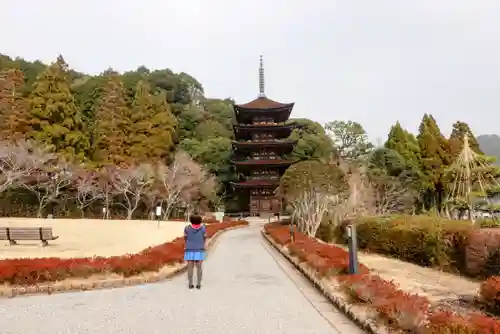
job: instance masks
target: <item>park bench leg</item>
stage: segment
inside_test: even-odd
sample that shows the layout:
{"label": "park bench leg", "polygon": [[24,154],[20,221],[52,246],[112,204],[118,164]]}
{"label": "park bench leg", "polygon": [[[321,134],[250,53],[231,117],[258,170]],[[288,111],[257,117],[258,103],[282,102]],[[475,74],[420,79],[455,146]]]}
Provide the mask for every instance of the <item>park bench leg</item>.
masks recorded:
{"label": "park bench leg", "polygon": [[9,244],[11,245],[15,245],[18,243],[14,240],[9,240]]}
{"label": "park bench leg", "polygon": [[46,240],[42,240],[42,245],[43,247],[48,246],[48,241]]}

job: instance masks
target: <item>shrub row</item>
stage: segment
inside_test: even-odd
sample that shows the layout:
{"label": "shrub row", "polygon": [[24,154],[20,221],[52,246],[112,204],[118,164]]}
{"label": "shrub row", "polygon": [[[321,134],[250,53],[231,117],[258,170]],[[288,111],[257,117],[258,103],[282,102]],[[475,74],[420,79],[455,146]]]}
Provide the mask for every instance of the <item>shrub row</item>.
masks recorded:
{"label": "shrub row", "polygon": [[470,221],[450,220],[427,216],[390,216],[386,217],[365,217],[356,221],[359,248],[397,258],[423,266],[438,268],[445,271],[450,271],[477,278],[485,278],[500,273],[498,264],[500,244],[500,229],[492,228],[483,229],[480,224],[472,225]]}
{"label": "shrub row", "polygon": [[383,320],[392,326],[410,333],[431,334],[459,333],[464,334],[483,334],[500,333],[500,321],[495,318],[489,317],[479,314],[456,314],[447,311],[433,310],[428,299],[419,295],[407,293],[401,290],[393,282],[387,281],[375,274],[370,272],[366,266],[360,264],[360,275],[346,275],[348,263],[348,252],[336,246],[321,243],[314,239],[308,238],[298,232],[293,243],[290,239],[288,227],[274,223],[266,225],[265,230],[274,241],[283,246],[287,246],[290,252],[316,270],[319,276],[335,277],[340,283],[344,291],[357,302],[363,303],[375,310]]}
{"label": "shrub row", "polygon": [[[184,244],[183,236],[169,242],[145,249],[138,253],[112,257],[74,258],[67,259],[55,258],[13,259],[0,260],[0,284],[23,285],[31,285],[39,283],[59,281],[74,277],[87,278],[94,274],[100,274],[115,273],[127,277],[139,274],[143,272],[152,272],[157,271],[166,265],[183,262]],[[212,237],[216,232],[233,227],[248,225],[247,221],[231,221],[233,222],[213,223],[207,226],[208,237]]]}

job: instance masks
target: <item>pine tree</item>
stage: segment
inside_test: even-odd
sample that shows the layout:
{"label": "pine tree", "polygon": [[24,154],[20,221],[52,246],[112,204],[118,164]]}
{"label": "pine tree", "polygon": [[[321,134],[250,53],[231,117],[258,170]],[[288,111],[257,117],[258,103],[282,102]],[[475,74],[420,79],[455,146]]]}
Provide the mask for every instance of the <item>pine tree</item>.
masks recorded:
{"label": "pine tree", "polygon": [[475,152],[481,155],[483,154],[475,137],[467,123],[458,121],[453,124],[453,128],[449,140],[450,150],[453,158],[456,158],[460,153],[463,148],[463,141],[466,134],[468,135],[469,147]]}
{"label": "pine tree", "polygon": [[425,184],[426,192],[424,196],[425,205],[429,208],[434,207],[441,211],[445,190],[445,185],[444,176],[447,168],[451,162],[451,158],[448,143],[442,134],[435,120],[431,115],[425,114],[419,128],[418,141],[420,149],[422,166],[422,171],[425,176]]}
{"label": "pine tree", "polygon": [[130,141],[131,139],[130,155],[134,161],[139,162],[147,161],[150,154],[150,147],[147,146],[148,137],[153,125],[151,122],[152,118],[155,113],[155,108],[151,94],[149,85],[144,81],[140,80],[136,86],[136,91],[132,105],[131,122],[131,128]]}
{"label": "pine tree", "polygon": [[28,136],[33,139],[46,146],[53,151],[61,154],[69,159],[84,160],[89,147],[89,139],[85,134],[84,124],[70,89],[71,81],[68,66],[60,55],[56,61],[46,68],[37,78],[35,82],[29,99],[30,115],[30,129]]}
{"label": "pine tree", "polygon": [[420,150],[418,142],[414,135],[402,128],[401,124],[398,122],[392,126],[389,132],[387,141],[384,146],[389,149],[393,150],[400,154],[405,160],[408,166],[410,166],[416,170],[420,168]]}
{"label": "pine tree", "polygon": [[163,91],[153,97],[153,113],[150,120],[151,127],[150,127],[146,142],[147,147],[149,147],[149,156],[154,160],[163,160],[167,158],[174,145],[177,140],[177,121],[174,115],[172,114],[171,109],[166,100],[166,93]]}
{"label": "pine tree", "polygon": [[23,139],[28,130],[28,113],[27,102],[22,95],[22,92],[25,84],[23,72],[16,69],[7,69],[0,72],[0,140],[14,140]]}
{"label": "pine tree", "polygon": [[95,117],[95,128],[93,134],[93,138],[94,160],[102,164],[109,165],[123,165],[129,163],[130,157],[129,150],[131,145],[129,138],[131,134],[131,118],[130,109],[126,102],[126,91],[118,73],[110,69],[104,73],[105,80],[101,90],[100,97],[96,102],[94,107]]}

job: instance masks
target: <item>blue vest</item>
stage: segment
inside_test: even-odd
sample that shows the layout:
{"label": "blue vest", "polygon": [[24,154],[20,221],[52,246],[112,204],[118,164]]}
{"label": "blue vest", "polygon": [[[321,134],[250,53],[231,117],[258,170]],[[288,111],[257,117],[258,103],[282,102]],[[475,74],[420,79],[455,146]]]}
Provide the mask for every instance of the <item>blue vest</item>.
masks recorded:
{"label": "blue vest", "polygon": [[188,251],[200,251],[204,250],[205,246],[205,238],[206,228],[203,224],[200,228],[195,228],[190,225],[185,227],[184,233],[186,237],[185,250]]}

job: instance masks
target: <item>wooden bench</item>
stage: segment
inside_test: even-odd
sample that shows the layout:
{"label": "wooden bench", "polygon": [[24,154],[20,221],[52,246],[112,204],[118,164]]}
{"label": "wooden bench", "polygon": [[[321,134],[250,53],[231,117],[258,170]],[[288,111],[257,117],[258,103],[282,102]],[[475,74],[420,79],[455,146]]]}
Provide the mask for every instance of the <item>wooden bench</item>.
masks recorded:
{"label": "wooden bench", "polygon": [[58,239],[58,236],[53,236],[52,229],[51,227],[0,227],[0,240],[8,240],[11,245],[16,245],[18,241],[23,241],[40,240],[43,246],[47,246],[49,241]]}

